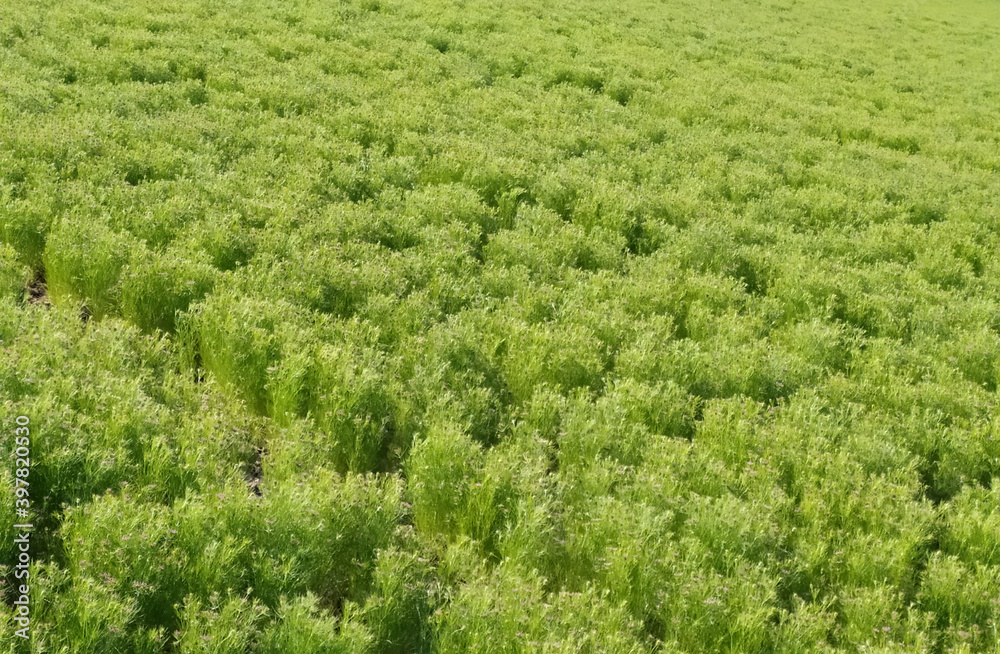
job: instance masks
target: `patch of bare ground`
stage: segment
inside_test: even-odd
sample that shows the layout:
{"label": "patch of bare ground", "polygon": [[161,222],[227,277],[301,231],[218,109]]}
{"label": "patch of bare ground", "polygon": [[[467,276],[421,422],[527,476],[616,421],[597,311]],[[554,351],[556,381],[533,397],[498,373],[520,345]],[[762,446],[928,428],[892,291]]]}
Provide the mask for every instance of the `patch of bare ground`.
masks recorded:
{"label": "patch of bare ground", "polygon": [[257,447],[255,460],[246,473],[246,483],[252,495],[256,497],[261,497],[262,493],[260,489],[260,483],[262,476],[262,462],[265,452],[263,448]]}
{"label": "patch of bare ground", "polygon": [[51,306],[51,302],[47,291],[47,287],[44,270],[37,273],[29,282],[26,288],[27,303],[35,305],[40,305],[47,308]]}

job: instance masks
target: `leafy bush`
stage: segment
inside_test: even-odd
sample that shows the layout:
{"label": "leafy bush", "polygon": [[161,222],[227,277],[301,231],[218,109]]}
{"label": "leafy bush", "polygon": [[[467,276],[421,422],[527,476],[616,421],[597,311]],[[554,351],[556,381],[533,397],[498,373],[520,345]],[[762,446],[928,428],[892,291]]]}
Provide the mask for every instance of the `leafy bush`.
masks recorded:
{"label": "leafy bush", "polygon": [[373,591],[364,604],[362,614],[373,635],[373,651],[386,654],[406,652],[416,654],[430,650],[431,634],[428,621],[432,612],[433,601],[430,570],[425,561],[413,554],[392,550],[383,550],[379,555],[373,577]]}
{"label": "leafy bush", "polygon": [[174,331],[176,313],[186,311],[191,303],[200,300],[211,290],[214,279],[211,268],[206,265],[187,262],[175,255],[157,255],[153,254],[140,265],[132,264],[124,270],[121,294],[121,314],[145,331],[161,330],[165,332]]}
{"label": "leafy bush", "polygon": [[361,624],[345,619],[338,620],[319,607],[316,596],[307,594],[294,600],[283,602],[277,611],[273,622],[263,629],[257,645],[251,650],[263,654],[278,654],[282,652],[299,652],[303,654],[348,653],[369,651],[370,635]]}
{"label": "leafy bush", "polygon": [[[255,598],[269,607],[278,607],[282,595],[311,592],[328,602],[339,602],[366,589],[377,549],[388,547],[398,515],[399,490],[391,483],[352,477],[335,485],[330,475],[316,475],[308,486],[283,485],[276,493],[267,488],[263,500],[250,496],[233,484],[214,494],[187,497],[168,507],[140,502],[126,495],[105,495],[86,507],[75,507],[67,513],[64,531],[69,567],[74,574],[103,582],[137,601],[135,620],[142,624],[172,628],[175,618],[174,605],[184,601],[187,606],[201,606],[216,594],[238,601],[234,596],[253,590]],[[191,608],[187,620],[196,620],[200,609]],[[260,549],[250,545],[267,541],[268,547]],[[115,550],[108,550],[102,543],[116,543]],[[337,566],[336,561],[350,561],[350,566]],[[309,516],[308,525],[296,516]],[[236,607],[234,617],[246,612]]]}
{"label": "leafy bush", "polygon": [[101,225],[88,224],[78,219],[61,222],[47,240],[43,259],[49,295],[57,303],[84,305],[96,318],[118,311],[121,291],[122,273],[132,251],[136,246],[135,242]]}
{"label": "leafy bush", "polygon": [[308,403],[309,411],[315,418],[317,425],[329,439],[329,461],[336,469],[361,472],[378,470],[383,464],[389,439],[393,428],[393,402],[387,391],[380,363],[377,358],[365,352],[357,353],[341,348],[325,347],[317,354],[314,377]]}
{"label": "leafy bush", "polygon": [[24,295],[25,289],[28,279],[28,270],[16,261],[16,252],[9,246],[0,244],[0,282],[0,296],[19,298]]}
{"label": "leafy bush", "polygon": [[592,589],[579,593],[557,593],[546,598],[542,590],[542,581],[537,574],[502,566],[483,583],[467,585],[434,622],[437,635],[436,650],[442,652],[527,652],[542,649],[559,652],[599,651],[614,652],[637,652],[642,650],[636,624],[629,621],[624,611]]}
{"label": "leafy bush", "polygon": [[282,324],[280,310],[260,300],[226,294],[210,296],[204,303],[194,306],[184,320],[191,322],[183,327],[184,333],[189,340],[189,345],[199,358],[206,371],[212,373],[222,385],[243,397],[251,409],[263,414],[267,409],[268,402],[267,383],[270,368],[274,368],[280,357],[280,341],[275,333]]}
{"label": "leafy bush", "polygon": [[13,248],[19,262],[37,270],[42,267],[46,240],[49,231],[52,226],[52,209],[44,203],[40,203],[3,197],[4,202],[0,209],[0,241]]}

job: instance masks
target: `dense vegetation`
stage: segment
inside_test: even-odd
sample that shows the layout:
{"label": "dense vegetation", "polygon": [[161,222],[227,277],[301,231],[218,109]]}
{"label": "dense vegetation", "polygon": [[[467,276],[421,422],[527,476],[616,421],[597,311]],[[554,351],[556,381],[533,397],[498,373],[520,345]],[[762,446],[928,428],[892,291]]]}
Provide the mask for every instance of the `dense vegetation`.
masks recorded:
{"label": "dense vegetation", "polygon": [[0,1],[0,422],[4,427],[0,476],[0,651],[21,651],[12,620],[15,416],[32,422],[32,650],[51,653],[590,652],[1000,652],[1000,254],[1000,4],[986,0],[867,1],[425,0]]}

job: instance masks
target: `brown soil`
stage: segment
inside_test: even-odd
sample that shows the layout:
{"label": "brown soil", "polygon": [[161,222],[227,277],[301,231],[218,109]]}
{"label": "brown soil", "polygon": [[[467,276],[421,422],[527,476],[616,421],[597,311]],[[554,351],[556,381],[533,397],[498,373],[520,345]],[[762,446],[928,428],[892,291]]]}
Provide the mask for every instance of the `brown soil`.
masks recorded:
{"label": "brown soil", "polygon": [[48,295],[44,272],[40,272],[30,281],[26,288],[27,296],[27,302],[30,304],[41,305],[45,307],[51,307],[51,302]]}

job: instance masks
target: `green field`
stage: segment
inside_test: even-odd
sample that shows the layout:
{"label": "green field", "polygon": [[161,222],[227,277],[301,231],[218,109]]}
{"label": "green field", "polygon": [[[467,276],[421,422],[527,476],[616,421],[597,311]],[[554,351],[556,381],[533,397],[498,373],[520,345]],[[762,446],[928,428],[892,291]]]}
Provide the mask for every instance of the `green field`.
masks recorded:
{"label": "green field", "polygon": [[[993,0],[540,0],[136,0],[0,0],[0,652],[104,654],[808,653],[1000,653],[1000,1]],[[29,584],[30,639],[18,636],[19,586]],[[20,568],[20,527],[30,521],[30,566]]]}

